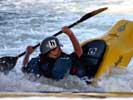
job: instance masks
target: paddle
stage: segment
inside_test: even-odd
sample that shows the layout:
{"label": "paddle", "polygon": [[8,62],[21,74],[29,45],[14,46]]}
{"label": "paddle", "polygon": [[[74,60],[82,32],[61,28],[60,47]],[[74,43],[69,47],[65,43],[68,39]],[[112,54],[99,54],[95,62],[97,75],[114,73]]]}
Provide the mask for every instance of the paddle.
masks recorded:
{"label": "paddle", "polygon": [[[23,56],[26,52],[24,52],[14,57],[10,56],[1,57],[0,60],[0,71],[3,72],[8,72],[12,69],[13,69],[16,64],[17,61],[19,57]],[[68,26],[69,28],[73,27],[78,24],[84,21],[93,16],[94,16],[99,13],[107,9],[107,7],[103,8],[101,8],[86,14],[79,19],[79,20],[72,24]],[[57,36],[63,32],[61,31],[58,32],[52,36]],[[40,44],[39,42],[37,45],[33,46],[34,49],[38,47]]]}

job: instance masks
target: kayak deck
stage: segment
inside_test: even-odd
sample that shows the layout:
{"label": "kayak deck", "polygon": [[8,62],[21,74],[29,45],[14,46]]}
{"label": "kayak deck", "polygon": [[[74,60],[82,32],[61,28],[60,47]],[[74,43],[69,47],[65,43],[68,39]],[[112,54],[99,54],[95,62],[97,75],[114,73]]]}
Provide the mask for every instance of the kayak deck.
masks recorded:
{"label": "kayak deck", "polygon": [[103,55],[103,59],[100,64],[98,69],[94,78],[96,79],[94,80],[96,80],[101,77],[101,76],[107,72],[113,71],[111,70],[115,67],[117,67],[126,68],[130,61],[133,55],[133,22],[131,21],[125,20],[121,20],[113,26],[107,34],[99,38],[98,38],[91,40],[85,41],[85,42],[81,44],[83,46],[87,44],[92,41],[97,40],[101,40],[105,41],[106,45],[106,50],[104,54]]}

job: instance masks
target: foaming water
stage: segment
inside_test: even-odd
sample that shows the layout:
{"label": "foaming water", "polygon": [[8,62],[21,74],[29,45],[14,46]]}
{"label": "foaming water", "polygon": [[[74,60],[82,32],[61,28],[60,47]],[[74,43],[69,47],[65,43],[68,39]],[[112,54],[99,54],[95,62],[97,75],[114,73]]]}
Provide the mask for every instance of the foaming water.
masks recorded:
{"label": "foaming water", "polygon": [[[61,29],[61,27],[65,25],[69,25],[76,21],[83,15],[86,13],[94,10],[101,7],[109,7],[109,9],[102,13],[76,26],[72,29],[76,35],[80,43],[86,40],[97,37],[101,36],[104,34],[106,34],[113,24],[114,25],[118,20],[124,19],[133,20],[132,13],[133,9],[132,5],[133,1],[121,0],[101,0],[103,1],[95,0],[54,0],[56,1],[50,0],[1,0],[0,3],[0,57],[5,56],[15,56],[24,51],[27,45],[34,45],[40,42],[46,37],[52,35]],[[21,72],[21,68],[22,58],[20,58],[17,63],[14,69],[7,75],[0,73],[0,91],[25,91],[29,92],[34,91],[108,91],[124,91],[133,92],[133,87],[132,83],[133,77],[132,73],[133,69],[132,64],[126,69],[114,69],[114,71],[110,73],[106,73],[106,75],[102,77],[102,79],[98,81],[98,86],[87,85],[84,81],[82,81],[77,77],[73,76],[69,76],[59,82],[48,79],[43,77],[37,80],[33,81],[32,76],[29,81],[27,77]],[[72,45],[69,39],[63,34],[58,37],[64,45],[62,49],[68,53],[71,53],[73,50]],[[37,56],[39,50],[37,49],[35,53],[31,57]]]}
{"label": "foaming water", "polygon": [[100,86],[105,90],[103,91],[110,92],[133,92],[133,83],[132,85],[133,79],[133,75],[132,73],[133,69],[131,68],[125,70],[125,69],[116,68],[112,70],[113,71],[107,74],[103,77],[101,79],[99,82],[99,86]]}

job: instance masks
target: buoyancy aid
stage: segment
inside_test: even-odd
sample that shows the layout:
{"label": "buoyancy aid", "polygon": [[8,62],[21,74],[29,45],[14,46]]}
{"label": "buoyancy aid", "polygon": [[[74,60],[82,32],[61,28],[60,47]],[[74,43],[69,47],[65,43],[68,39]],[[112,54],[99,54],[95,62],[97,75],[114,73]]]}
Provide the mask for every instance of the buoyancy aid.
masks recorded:
{"label": "buoyancy aid", "polygon": [[61,56],[63,57],[58,58],[54,64],[52,71],[51,70],[52,76],[53,78],[58,80],[63,78],[64,76],[69,74],[72,64],[70,57],[66,56]]}
{"label": "buoyancy aid", "polygon": [[81,64],[82,60],[81,58],[77,58],[79,57],[75,55],[72,56],[72,63],[73,61],[72,66],[70,73],[71,75],[75,75],[79,77],[80,78],[84,77],[85,75],[86,77],[86,71],[83,63],[82,62]]}
{"label": "buoyancy aid", "polygon": [[32,73],[36,75],[43,75],[47,77],[52,78],[56,80],[60,80],[61,79],[66,75],[68,74],[71,68],[72,64],[71,57],[70,59],[69,55],[63,53],[62,55],[53,62],[53,64],[50,64],[52,63],[48,61],[48,60],[42,64],[40,64],[40,60],[39,57],[33,58],[31,59],[27,66],[27,71],[28,73]]}
{"label": "buoyancy aid", "polygon": [[39,64],[40,66],[39,57],[34,57],[36,58],[32,58],[27,65],[25,72],[28,73],[34,73],[32,74],[40,76],[41,75],[40,72]]}

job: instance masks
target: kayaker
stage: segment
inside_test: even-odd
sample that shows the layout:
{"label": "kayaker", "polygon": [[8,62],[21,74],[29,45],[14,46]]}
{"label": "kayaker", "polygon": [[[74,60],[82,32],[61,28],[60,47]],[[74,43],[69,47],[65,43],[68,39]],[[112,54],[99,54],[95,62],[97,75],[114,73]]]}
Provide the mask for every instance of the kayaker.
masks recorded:
{"label": "kayaker", "polygon": [[75,67],[71,67],[74,65],[73,62],[74,59],[79,59],[83,53],[82,49],[77,39],[72,31],[66,26],[65,25],[62,29],[62,32],[66,34],[70,39],[74,48],[74,52],[73,55],[69,55],[65,53],[61,50],[61,46],[58,39],[56,37],[52,36],[48,37],[41,42],[40,49],[40,53],[38,57],[34,58],[32,58],[29,62],[29,58],[32,53],[33,53],[34,49],[33,50],[32,46],[28,46],[26,49],[26,54],[23,60],[22,71],[25,73],[32,73],[38,76],[38,77],[43,75],[43,76],[57,80],[63,79],[65,75],[66,75],[71,72],[72,73],[74,74],[75,70],[77,70],[73,68]]}

